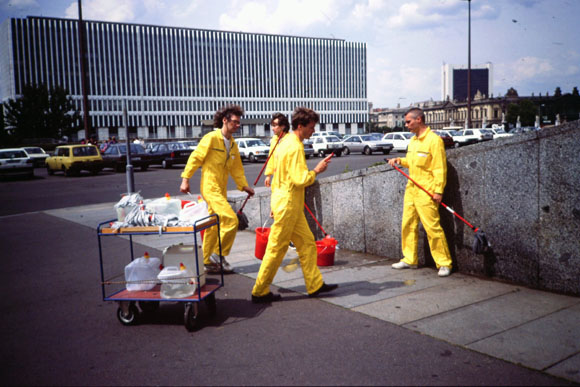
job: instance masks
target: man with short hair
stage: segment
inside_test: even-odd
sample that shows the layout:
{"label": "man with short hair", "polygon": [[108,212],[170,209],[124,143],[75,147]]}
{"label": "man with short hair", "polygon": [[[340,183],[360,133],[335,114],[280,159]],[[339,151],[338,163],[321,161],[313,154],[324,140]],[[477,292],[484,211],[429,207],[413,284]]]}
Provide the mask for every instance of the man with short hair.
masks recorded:
{"label": "man with short hair", "polygon": [[288,132],[290,128],[288,118],[284,114],[280,113],[274,113],[271,122],[271,127],[274,133],[274,135],[270,142],[269,160],[264,173],[266,177],[265,180],[265,186],[270,188],[271,184],[272,176],[274,172],[274,162],[271,156],[273,151],[277,148],[279,142],[281,142]]}
{"label": "man with short hair", "polygon": [[339,286],[325,284],[317,264],[317,249],[315,241],[304,214],[304,202],[305,188],[313,183],[318,175],[326,170],[331,156],[324,159],[311,171],[308,170],[302,141],[310,137],[314,131],[314,127],[319,121],[319,115],[311,109],[300,107],[295,109],[292,118],[292,124],[293,130],[279,146],[274,155],[275,180],[279,188],[273,191],[271,202],[274,223],[271,228],[267,247],[252,293],[252,303],[265,303],[281,300],[281,295],[270,292],[270,286],[285,255],[291,239],[296,246],[300,261],[307,291],[310,297],[315,297],[321,294],[335,289]]}
{"label": "man with short hair", "polygon": [[189,180],[199,167],[203,168],[200,186],[201,193],[208,206],[209,214],[219,214],[222,256],[220,261],[217,227],[206,229],[203,242],[204,263],[208,272],[217,274],[222,269],[226,272],[233,271],[225,257],[229,255],[238,229],[238,218],[227,200],[227,188],[228,176],[231,175],[240,191],[253,195],[254,191],[249,185],[246,179],[238,147],[232,135],[239,129],[241,117],[244,113],[242,107],[235,105],[230,105],[222,108],[214,115],[214,130],[203,137],[195,151],[191,153],[186,166],[181,176],[182,180],[180,191],[186,193],[190,191]]}
{"label": "man with short hair", "polygon": [[433,194],[433,199],[410,180],[407,183],[404,200],[404,207],[402,221],[402,247],[403,259],[391,266],[395,269],[417,268],[418,260],[417,252],[418,246],[418,224],[420,220],[426,232],[432,256],[439,270],[438,274],[441,278],[451,275],[452,262],[445,235],[440,223],[439,208],[446,183],[447,171],[446,153],[442,139],[425,124],[425,117],[423,111],[418,108],[411,108],[405,115],[405,124],[409,131],[416,135],[412,138],[405,158],[395,158],[388,161],[391,166],[398,164],[409,169],[409,176],[429,192]]}

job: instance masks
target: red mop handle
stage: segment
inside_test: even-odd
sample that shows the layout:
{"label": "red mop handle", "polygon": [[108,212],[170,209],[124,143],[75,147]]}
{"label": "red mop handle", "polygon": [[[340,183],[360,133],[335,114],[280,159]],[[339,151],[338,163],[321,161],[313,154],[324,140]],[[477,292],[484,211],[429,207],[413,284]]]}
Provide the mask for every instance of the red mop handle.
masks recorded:
{"label": "red mop handle", "polygon": [[259,174],[254,183],[254,187],[257,184],[264,170],[267,165],[270,158],[273,154],[277,146],[286,133],[284,131],[283,133],[278,139],[272,150],[268,156]]}
{"label": "red mop handle", "polygon": [[[473,230],[477,232],[478,228],[476,228],[472,225],[466,220],[458,214],[451,208],[446,205],[445,203],[441,202],[440,204],[451,213],[457,217],[461,220]],[[420,185],[407,174],[395,165],[393,165],[394,168],[406,177],[418,187],[426,193],[427,193],[432,199],[434,195],[429,192],[424,188]]]}
{"label": "red mop handle", "polygon": [[240,209],[239,209],[237,213],[240,214],[242,213],[243,209],[245,206],[249,198],[250,198],[250,194],[249,193],[242,205]]}
{"label": "red mop handle", "polygon": [[304,205],[307,210],[315,221],[318,226],[325,235],[325,236],[328,235],[322,227],[321,225],[316,218],[312,212],[306,204],[305,202]]}

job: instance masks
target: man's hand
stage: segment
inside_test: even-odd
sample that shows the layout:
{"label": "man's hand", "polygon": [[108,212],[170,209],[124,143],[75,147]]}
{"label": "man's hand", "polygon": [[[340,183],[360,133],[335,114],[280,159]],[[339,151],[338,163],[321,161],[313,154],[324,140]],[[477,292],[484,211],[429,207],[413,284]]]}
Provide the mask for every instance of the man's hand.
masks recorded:
{"label": "man's hand", "polygon": [[271,176],[266,176],[265,181],[265,185],[266,187],[270,187],[271,185]]}
{"label": "man's hand", "polygon": [[327,169],[329,162],[330,164],[330,159],[332,158],[333,154],[331,154],[318,163],[314,170],[317,175],[323,172]]}
{"label": "man's hand", "polygon": [[442,200],[442,195],[440,194],[434,193],[432,198],[436,203],[440,204]]}
{"label": "man's hand", "polygon": [[189,179],[183,178],[182,181],[180,188],[180,192],[187,193],[191,192],[190,191]]}
{"label": "man's hand", "polygon": [[400,165],[400,158],[393,158],[388,160],[388,164],[391,166],[394,166],[395,163]]}
{"label": "man's hand", "polygon": [[254,191],[251,187],[245,186],[241,189],[250,195],[251,196],[253,196],[255,192]]}

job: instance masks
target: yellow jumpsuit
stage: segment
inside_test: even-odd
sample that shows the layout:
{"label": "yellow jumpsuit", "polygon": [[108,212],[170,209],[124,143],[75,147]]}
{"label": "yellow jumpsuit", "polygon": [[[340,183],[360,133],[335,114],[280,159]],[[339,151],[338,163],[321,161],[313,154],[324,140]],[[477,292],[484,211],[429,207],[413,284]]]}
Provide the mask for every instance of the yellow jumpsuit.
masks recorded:
{"label": "yellow jumpsuit", "polygon": [[315,181],[316,175],[314,171],[309,171],[306,162],[303,145],[297,136],[291,132],[278,146],[273,157],[276,183],[277,188],[272,190],[272,210],[274,214],[274,222],[272,226],[266,251],[252,292],[253,296],[264,296],[271,292],[269,288],[286,253],[291,239],[296,246],[299,256],[307,291],[310,294],[320,289],[323,284],[323,279],[317,264],[317,250],[314,238],[304,215],[304,189]]}
{"label": "yellow jumpsuit", "polygon": [[[228,175],[232,176],[239,190],[248,185],[237,145],[232,136],[230,143],[230,152],[228,156],[221,130],[216,129],[203,137],[196,149],[190,156],[181,177],[188,179],[192,177],[198,168],[202,167],[202,174],[200,186],[201,193],[208,206],[209,214],[218,213],[220,220],[220,233],[223,257],[229,255],[238,229],[238,220],[236,215],[227,200],[227,189]],[[211,227],[205,231],[203,244],[204,264],[211,264],[209,258],[212,253],[219,254],[217,227]]]}
{"label": "yellow jumpsuit", "polygon": [[[426,232],[432,256],[438,268],[444,266],[451,268],[452,262],[444,232],[440,224],[439,207],[426,193],[409,180],[406,187],[402,223],[402,243],[403,261],[410,265],[417,265],[418,261],[417,251],[418,245],[418,224],[420,220]],[[429,192],[442,195],[446,184],[447,166],[445,149],[441,138],[428,128],[418,139],[416,135],[411,139],[406,157],[400,159],[402,166],[409,169],[409,176]]]}

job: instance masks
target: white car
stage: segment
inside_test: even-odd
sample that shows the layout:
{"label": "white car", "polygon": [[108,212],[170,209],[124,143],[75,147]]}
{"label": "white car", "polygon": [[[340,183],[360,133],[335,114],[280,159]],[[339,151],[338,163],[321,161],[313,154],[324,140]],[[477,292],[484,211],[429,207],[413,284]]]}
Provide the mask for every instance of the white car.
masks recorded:
{"label": "white car", "polygon": [[390,133],[386,133],[381,140],[391,143],[393,146],[393,151],[397,151],[406,152],[409,144],[414,134],[409,132],[394,132]]}
{"label": "white car", "polygon": [[343,150],[343,145],[340,139],[336,136],[319,136],[315,137],[311,137],[312,145],[314,150],[314,154],[317,154],[321,157],[333,153],[338,157],[342,156]]}
{"label": "white car", "polygon": [[235,140],[238,145],[239,150],[241,158],[248,160],[251,162],[255,162],[261,159],[265,160],[268,156],[270,147],[259,138],[240,138]]}
{"label": "white car", "polygon": [[361,135],[353,135],[345,139],[342,143],[344,146],[344,153],[349,154],[352,152],[360,152],[366,155],[370,155],[374,152],[381,152],[386,155],[393,149],[393,145],[389,142],[374,137],[370,134],[363,134]]}
{"label": "white car", "polygon": [[487,130],[490,130],[493,134],[493,139],[495,139],[503,137],[510,137],[514,135],[513,133],[508,133],[502,128],[492,128]]}
{"label": "white car", "polygon": [[23,148],[8,148],[6,149],[0,149],[0,176],[19,175],[25,175],[31,179],[34,175],[34,161]]}
{"label": "white car", "polygon": [[34,159],[34,166],[37,167],[45,167],[45,164],[46,160],[49,156],[42,148],[38,147],[24,147],[23,149],[26,151],[30,158]]}
{"label": "white car", "polygon": [[456,148],[460,146],[467,145],[479,142],[491,140],[493,139],[493,133],[488,129],[466,129],[458,131],[452,135]]}

